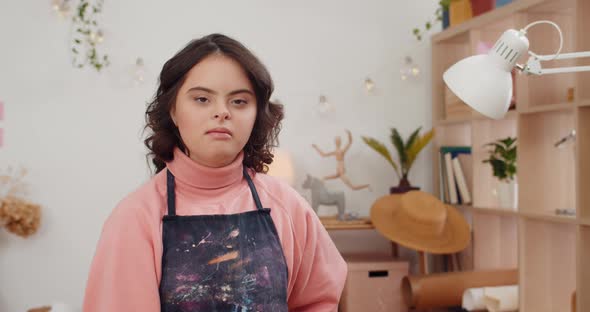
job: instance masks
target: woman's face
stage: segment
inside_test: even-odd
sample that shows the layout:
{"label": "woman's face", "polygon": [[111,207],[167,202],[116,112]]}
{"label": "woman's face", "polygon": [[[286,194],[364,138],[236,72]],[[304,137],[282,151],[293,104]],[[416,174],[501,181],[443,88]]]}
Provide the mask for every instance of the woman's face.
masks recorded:
{"label": "woman's face", "polygon": [[210,167],[222,167],[232,162],[242,150],[249,138],[255,122],[257,110],[256,96],[247,75],[239,63],[232,59],[220,54],[214,54],[207,57],[197,64],[188,72],[184,83],[178,92],[176,102],[171,111],[171,117],[178,128],[182,139],[185,145],[190,152],[190,158],[202,165]]}

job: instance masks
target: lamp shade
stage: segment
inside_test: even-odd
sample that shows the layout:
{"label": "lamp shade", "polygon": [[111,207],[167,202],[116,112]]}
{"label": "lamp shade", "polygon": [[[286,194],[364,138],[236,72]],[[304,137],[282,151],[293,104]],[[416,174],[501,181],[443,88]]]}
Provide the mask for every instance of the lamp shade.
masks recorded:
{"label": "lamp shade", "polygon": [[487,54],[472,56],[464,59],[451,66],[443,75],[443,79],[451,91],[464,102],[480,113],[490,118],[499,119],[503,117],[509,108],[512,94],[512,79],[511,72],[514,67],[519,56],[528,51],[529,43],[523,32],[510,29],[503,34],[491,50]]}

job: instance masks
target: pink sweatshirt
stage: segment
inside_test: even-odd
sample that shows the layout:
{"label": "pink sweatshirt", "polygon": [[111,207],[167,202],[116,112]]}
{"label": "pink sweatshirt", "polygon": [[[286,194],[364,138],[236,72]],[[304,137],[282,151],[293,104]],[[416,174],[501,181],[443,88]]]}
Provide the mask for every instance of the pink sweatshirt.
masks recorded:
{"label": "pink sweatshirt", "polygon": [[[83,308],[83,312],[160,312],[159,285],[161,276],[162,238],[162,217],[167,213],[166,196],[166,170],[162,170],[145,184],[122,200],[112,212],[104,224],[90,271],[86,289]],[[347,274],[346,264],[314,212],[304,198],[286,184],[272,177],[249,170],[264,207],[271,208],[271,215],[277,229],[287,263],[289,280],[287,290],[289,311],[335,312]],[[178,215],[230,214],[257,210],[246,181],[242,175],[242,154],[231,164],[222,168],[210,168],[199,165],[177,149],[174,154],[174,160],[166,165],[176,177],[176,210]]]}

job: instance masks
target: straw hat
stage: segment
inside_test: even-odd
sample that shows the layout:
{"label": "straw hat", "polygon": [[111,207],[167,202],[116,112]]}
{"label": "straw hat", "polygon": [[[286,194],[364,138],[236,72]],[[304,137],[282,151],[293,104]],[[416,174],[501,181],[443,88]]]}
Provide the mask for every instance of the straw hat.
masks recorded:
{"label": "straw hat", "polygon": [[403,246],[420,251],[436,254],[450,254],[465,249],[470,241],[470,229],[464,217],[453,207],[445,204],[431,194],[420,191],[411,191],[406,193],[383,196],[374,203],[371,209],[371,220],[378,232],[393,241]]}

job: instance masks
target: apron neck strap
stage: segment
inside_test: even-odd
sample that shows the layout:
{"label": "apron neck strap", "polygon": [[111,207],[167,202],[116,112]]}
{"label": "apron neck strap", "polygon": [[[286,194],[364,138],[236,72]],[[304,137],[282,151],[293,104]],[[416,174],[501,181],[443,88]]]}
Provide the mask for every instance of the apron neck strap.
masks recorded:
{"label": "apron neck strap", "polygon": [[248,174],[247,169],[244,165],[243,170],[243,175],[247,181],[257,208],[259,210],[264,210],[260,200],[256,189],[252,180]]}
{"label": "apron neck strap", "polygon": [[175,199],[175,178],[173,174],[167,168],[167,197],[168,215],[171,216],[175,216],[176,214]]}
{"label": "apron neck strap", "polygon": [[[175,179],[174,175],[167,168],[167,196],[168,216],[175,216],[176,214]],[[256,206],[258,210],[264,210],[253,182],[247,171],[246,166],[243,169],[243,175],[247,182],[249,187]]]}

